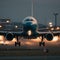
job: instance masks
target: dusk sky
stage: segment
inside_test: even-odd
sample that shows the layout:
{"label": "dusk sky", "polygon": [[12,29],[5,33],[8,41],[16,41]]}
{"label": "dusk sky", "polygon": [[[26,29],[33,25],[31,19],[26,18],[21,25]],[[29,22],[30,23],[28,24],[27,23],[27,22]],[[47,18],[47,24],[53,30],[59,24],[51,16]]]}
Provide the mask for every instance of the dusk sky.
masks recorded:
{"label": "dusk sky", "polygon": [[[25,17],[30,16],[31,16],[31,5],[32,7],[31,3],[32,5],[32,0],[0,0],[0,18],[9,18],[13,21],[17,21],[18,22],[22,21]],[[47,25],[49,24],[47,23],[52,21],[54,25],[54,17],[53,13],[58,13],[57,20],[57,25],[60,25],[60,0],[33,0],[34,8],[33,7],[34,11],[33,16],[36,18],[39,23]]]}

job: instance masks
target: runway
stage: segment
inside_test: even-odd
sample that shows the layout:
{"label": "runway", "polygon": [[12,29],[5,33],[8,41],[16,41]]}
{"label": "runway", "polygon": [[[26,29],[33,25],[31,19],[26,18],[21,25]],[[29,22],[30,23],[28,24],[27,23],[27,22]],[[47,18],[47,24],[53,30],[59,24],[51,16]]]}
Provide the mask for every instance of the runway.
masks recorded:
{"label": "runway", "polygon": [[[16,46],[16,47],[14,45],[15,40],[14,41],[10,41],[9,42],[7,41],[5,43],[8,43],[8,44],[0,44],[0,56],[17,56],[18,57],[18,56],[44,56],[47,55],[47,56],[60,56],[60,39],[56,41],[55,39],[54,41],[51,41],[50,42],[46,40],[44,40],[45,41],[45,47],[42,46],[39,46],[39,42],[41,41],[39,39],[25,40],[25,39],[23,40],[22,39],[20,41],[21,42],[21,46]],[[48,53],[45,52],[45,49],[48,49]],[[10,43],[10,44],[9,44]]]}
{"label": "runway", "polygon": [[6,60],[4,59],[9,60],[14,60],[12,59],[17,60],[60,60],[60,56],[21,56],[15,57],[17,56],[8,56],[4,57],[5,56],[1,57],[0,58],[2,60]]}
{"label": "runway", "polygon": [[5,48],[3,45],[3,49],[0,45],[0,56],[46,56],[44,55],[49,56],[60,56],[60,47],[55,46],[57,47],[52,46],[54,47],[46,47],[48,48],[48,52],[45,52],[43,48],[41,47],[38,49],[28,49],[20,47],[9,46],[5,46]]}

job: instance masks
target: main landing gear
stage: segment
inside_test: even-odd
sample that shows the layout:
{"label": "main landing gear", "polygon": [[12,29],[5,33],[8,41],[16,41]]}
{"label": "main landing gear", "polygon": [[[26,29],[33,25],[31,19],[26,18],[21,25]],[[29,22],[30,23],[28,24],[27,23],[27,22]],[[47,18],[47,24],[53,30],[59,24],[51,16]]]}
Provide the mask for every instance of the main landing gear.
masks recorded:
{"label": "main landing gear", "polygon": [[41,42],[39,42],[39,46],[45,46],[45,42],[43,42],[44,37],[42,36]]}
{"label": "main landing gear", "polygon": [[15,42],[15,46],[21,46],[21,42],[18,41],[18,35],[17,37],[17,42]]}
{"label": "main landing gear", "polygon": [[45,46],[45,42],[39,42],[39,46]]}
{"label": "main landing gear", "polygon": [[46,49],[45,44],[45,42],[43,42],[44,37],[43,35],[40,43],[39,41],[39,46],[43,46],[43,52],[48,53],[49,51],[50,50]]}
{"label": "main landing gear", "polygon": [[20,42],[15,42],[15,46],[20,46]]}

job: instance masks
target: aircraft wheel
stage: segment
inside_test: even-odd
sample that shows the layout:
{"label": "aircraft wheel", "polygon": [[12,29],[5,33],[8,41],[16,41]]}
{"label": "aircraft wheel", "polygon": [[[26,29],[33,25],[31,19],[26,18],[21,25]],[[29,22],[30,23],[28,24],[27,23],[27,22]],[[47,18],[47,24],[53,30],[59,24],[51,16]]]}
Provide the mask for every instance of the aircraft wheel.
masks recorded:
{"label": "aircraft wheel", "polygon": [[15,46],[18,46],[16,45],[20,46],[20,42],[15,42]]}
{"label": "aircraft wheel", "polygon": [[39,42],[39,46],[45,46],[45,42]]}
{"label": "aircraft wheel", "polygon": [[45,42],[43,42],[42,45],[45,46]]}
{"label": "aircraft wheel", "polygon": [[41,46],[41,42],[39,42],[39,46]]}

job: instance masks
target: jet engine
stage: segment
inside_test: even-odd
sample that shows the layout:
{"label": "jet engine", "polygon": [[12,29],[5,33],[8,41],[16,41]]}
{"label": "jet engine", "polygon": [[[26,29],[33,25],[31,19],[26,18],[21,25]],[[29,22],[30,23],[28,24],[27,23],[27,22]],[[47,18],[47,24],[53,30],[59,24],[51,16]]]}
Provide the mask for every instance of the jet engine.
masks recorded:
{"label": "jet engine", "polygon": [[11,33],[7,33],[6,35],[6,39],[10,41],[14,38],[14,35]]}
{"label": "jet engine", "polygon": [[48,41],[51,41],[53,38],[53,34],[51,33],[47,33],[49,34],[45,34],[47,35],[45,36]]}

